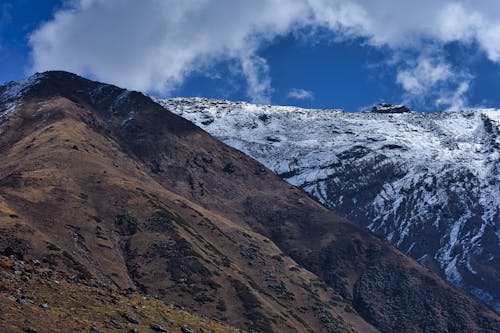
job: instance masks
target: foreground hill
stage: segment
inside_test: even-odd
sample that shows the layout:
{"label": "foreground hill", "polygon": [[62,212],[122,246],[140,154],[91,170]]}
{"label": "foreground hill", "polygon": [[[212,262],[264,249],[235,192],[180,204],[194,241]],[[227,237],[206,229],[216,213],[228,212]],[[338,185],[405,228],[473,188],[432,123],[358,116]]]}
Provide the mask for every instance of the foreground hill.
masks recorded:
{"label": "foreground hill", "polygon": [[134,332],[193,332],[234,333],[242,331],[227,326],[167,305],[165,302],[128,290],[117,290],[91,279],[86,279],[51,269],[48,265],[35,259],[25,261],[10,257],[0,256],[0,328],[2,333],[15,333],[22,332],[35,333],[70,332],[115,332],[119,331]]}
{"label": "foreground hill", "polygon": [[428,114],[422,113],[410,113],[408,109],[380,106],[371,112],[351,113],[335,110],[308,110],[290,107],[261,106],[242,103],[201,99],[173,99],[161,101],[168,109],[194,122],[223,141],[255,158],[293,184],[305,190],[335,212],[371,230],[453,283],[467,290],[500,312],[500,111],[488,109]]}
{"label": "foreground hill", "polygon": [[3,162],[0,168],[0,249],[6,254],[30,259],[35,258],[57,270],[82,279],[94,279],[111,287],[136,290],[245,329],[268,332],[496,332],[500,327],[498,316],[364,229],[335,215],[298,189],[289,185],[256,161],[218,141],[193,124],[167,111],[144,95],[88,80],[63,72],[48,72],[0,88],[0,155]]}

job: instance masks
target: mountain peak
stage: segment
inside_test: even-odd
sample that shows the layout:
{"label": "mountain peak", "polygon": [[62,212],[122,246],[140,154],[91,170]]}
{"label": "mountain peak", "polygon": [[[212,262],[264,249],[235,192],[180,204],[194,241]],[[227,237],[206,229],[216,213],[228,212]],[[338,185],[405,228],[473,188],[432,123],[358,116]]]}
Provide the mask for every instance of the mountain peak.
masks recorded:
{"label": "mountain peak", "polygon": [[24,80],[10,82],[0,87],[0,118],[3,118],[14,110],[15,106],[22,104],[25,100],[32,99],[45,99],[57,97],[63,97],[81,106],[86,105],[107,117],[114,116],[130,117],[129,112],[118,112],[122,104],[129,98],[141,99],[142,103],[153,103],[150,99],[141,93],[127,90],[109,84],[105,84],[87,79],[73,73],[62,71],[47,71],[42,73],[36,73]]}
{"label": "mountain peak", "polygon": [[62,71],[45,71],[47,72],[36,73],[23,80],[13,81],[8,82],[0,87],[0,102],[3,102],[16,99],[22,97],[22,95],[28,93],[32,88],[45,83],[49,81],[64,82],[68,80],[75,79],[79,79],[83,81],[90,81],[73,73]]}
{"label": "mountain peak", "polygon": [[9,82],[0,87],[0,102],[4,103],[8,101],[12,103],[25,97],[43,98],[55,95],[59,95],[67,97],[73,94],[78,93],[88,92],[98,87],[108,87],[112,90],[121,91],[125,90],[109,84],[105,84],[82,77],[76,74],[64,71],[45,71],[47,72],[36,73],[23,80]]}

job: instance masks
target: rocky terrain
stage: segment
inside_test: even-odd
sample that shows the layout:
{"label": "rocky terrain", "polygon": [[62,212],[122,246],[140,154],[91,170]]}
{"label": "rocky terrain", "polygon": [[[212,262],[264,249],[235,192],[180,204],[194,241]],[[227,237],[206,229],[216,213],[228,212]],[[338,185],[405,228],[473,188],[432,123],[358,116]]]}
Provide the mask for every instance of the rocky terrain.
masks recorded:
{"label": "rocky terrain", "polygon": [[[500,318],[482,304],[446,282],[365,229],[334,214],[298,188],[286,183],[263,165],[217,140],[190,122],[168,111],[143,94],[92,81],[64,72],[47,72],[0,88],[0,225],[0,251],[6,256],[31,263],[39,262],[53,271],[58,285],[95,289],[94,283],[78,285],[71,281],[94,281],[124,302],[118,307],[83,315],[97,300],[91,298],[83,304],[73,303],[69,292],[55,290],[52,301],[36,286],[28,296],[19,295],[16,288],[7,287],[9,300],[28,299],[27,309],[46,310],[40,303],[81,313],[87,329],[93,319],[98,329],[121,331],[137,328],[140,332],[160,329],[154,323],[172,332],[187,325],[198,333],[212,328],[183,319],[170,323],[158,312],[150,315],[135,311],[139,300],[146,298],[226,323],[234,327],[261,332],[497,332],[500,328]],[[31,329],[29,311],[12,309],[8,321],[0,321],[1,329]],[[64,323],[71,320],[65,313],[57,317]],[[137,318],[141,327],[131,326]],[[68,277],[65,281],[58,274]]]}
{"label": "rocky terrain", "polygon": [[160,101],[166,108],[194,122],[218,138],[261,162],[292,184],[302,188],[333,211],[373,231],[454,284],[465,289],[500,313],[500,111],[487,109],[427,114],[414,112],[401,105],[382,104],[375,106],[371,112],[350,113],[339,110],[308,110],[291,107],[265,106],[195,98],[191,99],[175,99]]}
{"label": "rocky terrain", "polygon": [[34,259],[24,261],[13,255],[8,257],[0,255],[0,323],[1,331],[6,333],[25,332],[31,333],[72,332],[163,332],[175,332],[184,333],[203,332],[222,333],[243,331],[189,313],[157,299],[129,290],[120,290],[112,288],[94,279],[51,269],[51,264]]}

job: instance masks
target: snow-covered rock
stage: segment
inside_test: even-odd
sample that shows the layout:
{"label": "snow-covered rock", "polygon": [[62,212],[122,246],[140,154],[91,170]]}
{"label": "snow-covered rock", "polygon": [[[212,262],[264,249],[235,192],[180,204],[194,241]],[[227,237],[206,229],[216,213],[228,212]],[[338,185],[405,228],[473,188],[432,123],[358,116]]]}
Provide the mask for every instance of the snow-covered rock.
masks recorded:
{"label": "snow-covered rock", "polygon": [[378,113],[407,113],[412,111],[407,107],[403,105],[396,105],[388,103],[381,103],[377,105],[372,107],[371,112]]}
{"label": "snow-covered rock", "polygon": [[38,83],[39,83],[45,74],[37,73],[24,80],[10,82],[0,87],[0,124],[4,118],[13,111],[17,105],[22,99],[23,95],[32,87]]}
{"label": "snow-covered rock", "polygon": [[500,313],[500,110],[486,109],[436,113],[402,112],[384,112],[349,113],[339,110],[309,110],[292,107],[272,106],[196,98],[157,100],[167,109],[194,122],[216,137],[260,161],[289,182],[302,188],[334,211],[370,229],[433,270],[439,272],[450,281],[476,295]]}

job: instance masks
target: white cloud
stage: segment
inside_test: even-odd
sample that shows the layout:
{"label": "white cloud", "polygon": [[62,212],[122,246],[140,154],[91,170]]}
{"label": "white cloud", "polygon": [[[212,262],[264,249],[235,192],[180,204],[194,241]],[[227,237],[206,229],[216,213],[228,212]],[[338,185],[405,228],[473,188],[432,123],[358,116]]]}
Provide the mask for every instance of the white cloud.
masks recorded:
{"label": "white cloud", "polygon": [[59,11],[51,21],[43,25],[30,36],[34,70],[60,69],[91,75],[101,80],[140,90],[167,93],[181,83],[192,72],[226,59],[236,59],[240,61],[241,71],[247,78],[250,98],[260,102],[268,100],[270,93],[270,81],[265,60],[257,56],[257,51],[262,42],[271,40],[276,36],[286,34],[304,19],[302,13],[307,9],[304,1],[282,1],[184,0],[180,1],[166,0],[80,0],[76,6]]}
{"label": "white cloud", "polygon": [[467,102],[466,94],[469,88],[472,76],[466,72],[462,71],[456,71],[438,55],[431,56],[427,55],[419,58],[413,63],[398,72],[397,77],[397,81],[405,91],[405,103],[410,102],[422,107],[428,107],[428,100],[432,98],[432,103],[434,107],[445,107],[450,110],[455,110],[462,109],[466,106]]}
{"label": "white cloud", "polygon": [[414,67],[400,71],[397,76],[397,82],[401,84],[406,91],[414,95],[420,95],[425,93],[435,85],[443,81],[450,79],[453,75],[452,71],[449,65],[445,63],[443,63],[431,58],[424,57],[419,59],[417,63]]}
{"label": "white cloud", "polygon": [[[367,43],[375,47],[384,46],[396,52],[419,49],[430,39],[438,48],[451,41],[470,43],[474,41],[490,60],[500,63],[500,2],[496,0],[471,1],[431,0],[410,1],[390,0],[253,0],[71,0],[67,6],[57,12],[52,20],[44,24],[30,36],[30,44],[32,48],[33,70],[62,69],[93,76],[97,79],[139,90],[166,93],[178,86],[193,72],[212,67],[224,60],[236,60],[241,74],[246,77],[248,96],[256,102],[269,102],[272,94],[271,80],[267,63],[259,54],[259,49],[276,38],[305,27],[322,27],[330,30],[332,39],[363,37]],[[427,55],[417,54],[415,69],[404,68],[396,79],[410,94],[427,93],[435,86],[442,83],[446,75],[454,75],[452,69],[441,59],[418,60]],[[409,65],[406,60],[396,65]]]}
{"label": "white cloud", "polygon": [[455,90],[445,90],[441,92],[439,97],[436,101],[435,105],[440,106],[442,105],[447,106],[447,110],[463,110],[466,106],[467,101],[466,94],[469,88],[470,83],[468,81],[464,81],[459,83]]}
{"label": "white cloud", "polygon": [[271,85],[271,79],[268,74],[269,70],[267,63],[263,58],[257,56],[241,57],[241,64],[242,70],[246,78],[248,89],[248,95],[255,103],[264,104],[270,103],[272,90]]}
{"label": "white cloud", "polygon": [[287,97],[288,98],[300,100],[313,100],[314,98],[314,93],[311,91],[306,90],[302,89],[298,89],[294,88],[295,89],[292,89],[288,92]]}

